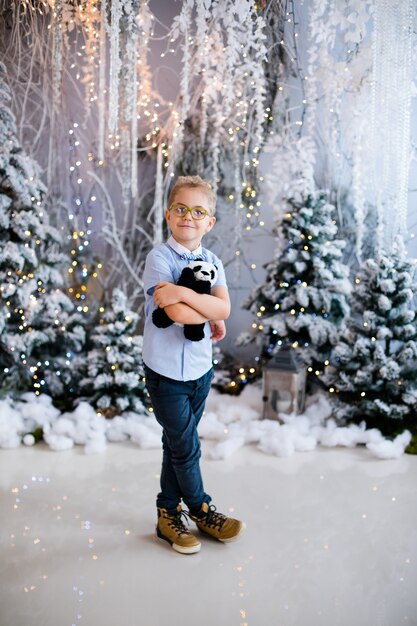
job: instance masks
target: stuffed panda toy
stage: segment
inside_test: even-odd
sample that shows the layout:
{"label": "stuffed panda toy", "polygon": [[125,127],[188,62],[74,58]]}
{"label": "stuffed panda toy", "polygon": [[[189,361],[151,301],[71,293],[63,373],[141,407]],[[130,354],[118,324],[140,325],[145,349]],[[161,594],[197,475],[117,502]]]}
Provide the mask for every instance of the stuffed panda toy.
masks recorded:
{"label": "stuffed panda toy", "polygon": [[[214,285],[217,279],[217,267],[210,263],[203,261],[193,261],[183,269],[178,281],[177,285],[190,288],[201,294],[210,294],[211,287]],[[184,337],[192,341],[201,341],[204,337],[204,323],[199,324],[188,324],[184,325]],[[164,309],[159,307],[153,311],[152,318],[154,324],[159,328],[166,328],[175,323],[168,317]]]}

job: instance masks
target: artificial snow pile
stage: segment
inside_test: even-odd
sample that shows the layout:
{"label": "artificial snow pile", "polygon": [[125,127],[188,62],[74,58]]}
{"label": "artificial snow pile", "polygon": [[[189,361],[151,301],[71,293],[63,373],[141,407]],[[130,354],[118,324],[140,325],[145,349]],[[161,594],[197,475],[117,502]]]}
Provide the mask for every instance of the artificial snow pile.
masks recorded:
{"label": "artificial snow pile", "polygon": [[411,432],[405,431],[393,440],[386,439],[378,429],[367,429],[364,420],[360,425],[338,426],[332,415],[332,408],[325,396],[318,394],[309,398],[303,415],[290,415],[280,414],[280,421],[260,419],[262,412],[261,389],[254,384],[245,388],[239,397],[222,395],[212,390],[208,398],[205,415],[200,424],[199,429],[201,437],[218,441],[207,454],[211,459],[224,459],[229,457],[245,444],[257,444],[258,448],[267,454],[283,457],[289,456],[295,452],[305,452],[313,450],[319,445],[326,447],[353,447],[364,444],[373,455],[382,459],[395,459],[404,454],[405,449],[411,441]]}
{"label": "artificial snow pile", "polygon": [[[239,397],[221,394],[212,389],[207,400],[206,411],[199,425],[199,433],[202,438],[217,442],[206,453],[210,459],[226,459],[246,444],[256,444],[264,453],[284,458],[298,452],[307,452],[313,450],[319,445],[326,447],[365,445],[372,455],[382,459],[395,459],[400,457],[411,440],[411,434],[406,430],[392,441],[387,439],[376,429],[367,429],[365,422],[340,427],[332,417],[332,409],[324,395],[318,394],[309,398],[305,412],[301,415],[280,415],[280,420],[262,420],[262,394],[259,386],[252,385],[245,388]],[[86,453],[100,453],[106,450],[108,442],[132,441],[142,449],[161,448],[162,429],[151,414],[142,415],[129,411],[108,421],[89,404],[82,401],[73,412],[61,413],[52,403],[52,399],[46,395],[37,396],[33,393],[25,393],[17,403],[7,398],[0,401],[0,448],[16,448],[21,444],[34,445],[37,432],[42,429],[44,440],[52,450],[61,451],[70,449],[77,445],[83,445]]]}
{"label": "artificial snow pile", "polygon": [[154,418],[149,415],[141,415],[131,412],[127,413],[108,421],[86,402],[81,402],[73,412],[61,413],[52,403],[52,399],[46,395],[37,396],[33,393],[29,392],[22,395],[20,402],[13,402],[9,397],[0,401],[0,448],[14,448],[19,446],[22,442],[27,445],[34,445],[36,432],[42,429],[45,442],[52,450],[61,451],[73,448],[76,444],[83,445],[86,453],[100,453],[106,450],[108,441],[124,441],[129,439],[143,449],[161,447],[161,428]]}

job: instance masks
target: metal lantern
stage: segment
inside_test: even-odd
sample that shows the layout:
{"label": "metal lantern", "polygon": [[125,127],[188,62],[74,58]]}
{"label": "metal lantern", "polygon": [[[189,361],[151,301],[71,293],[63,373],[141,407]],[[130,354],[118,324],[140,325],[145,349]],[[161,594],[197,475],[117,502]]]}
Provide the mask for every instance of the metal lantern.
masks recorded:
{"label": "metal lantern", "polygon": [[306,374],[304,367],[298,365],[291,349],[282,349],[263,367],[263,419],[279,419],[279,413],[289,414],[293,412],[300,413],[304,410],[305,398]]}

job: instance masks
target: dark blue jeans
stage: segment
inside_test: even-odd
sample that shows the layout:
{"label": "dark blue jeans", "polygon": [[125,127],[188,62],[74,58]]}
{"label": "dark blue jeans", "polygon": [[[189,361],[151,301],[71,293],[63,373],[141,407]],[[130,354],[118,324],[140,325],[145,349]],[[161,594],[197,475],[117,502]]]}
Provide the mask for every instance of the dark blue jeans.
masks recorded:
{"label": "dark blue jeans", "polygon": [[149,368],[145,365],[146,385],[150,396],[156,419],[163,428],[162,442],[163,446],[163,454],[161,476],[161,491],[157,497],[157,507],[174,510],[182,499],[189,509],[197,509],[204,502],[210,503],[211,498],[204,490],[199,461],[201,456],[200,440],[197,431],[197,427],[203,413],[207,396],[209,392],[213,375],[213,368],[197,380],[182,382],[160,375]]}

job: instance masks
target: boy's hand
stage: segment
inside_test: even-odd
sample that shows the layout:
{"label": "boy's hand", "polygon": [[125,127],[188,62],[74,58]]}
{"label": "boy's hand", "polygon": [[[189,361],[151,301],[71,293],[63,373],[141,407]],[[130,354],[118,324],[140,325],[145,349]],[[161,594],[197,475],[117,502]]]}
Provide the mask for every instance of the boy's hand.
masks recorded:
{"label": "boy's hand", "polygon": [[171,305],[177,304],[181,302],[181,295],[182,287],[181,287],[169,282],[161,281],[155,288],[153,295],[154,303],[161,308],[164,308]]}
{"label": "boy's hand", "polygon": [[211,338],[214,341],[219,341],[223,339],[225,337],[226,333],[226,328],[225,323],[222,319],[218,321],[211,321],[209,322],[212,333]]}

